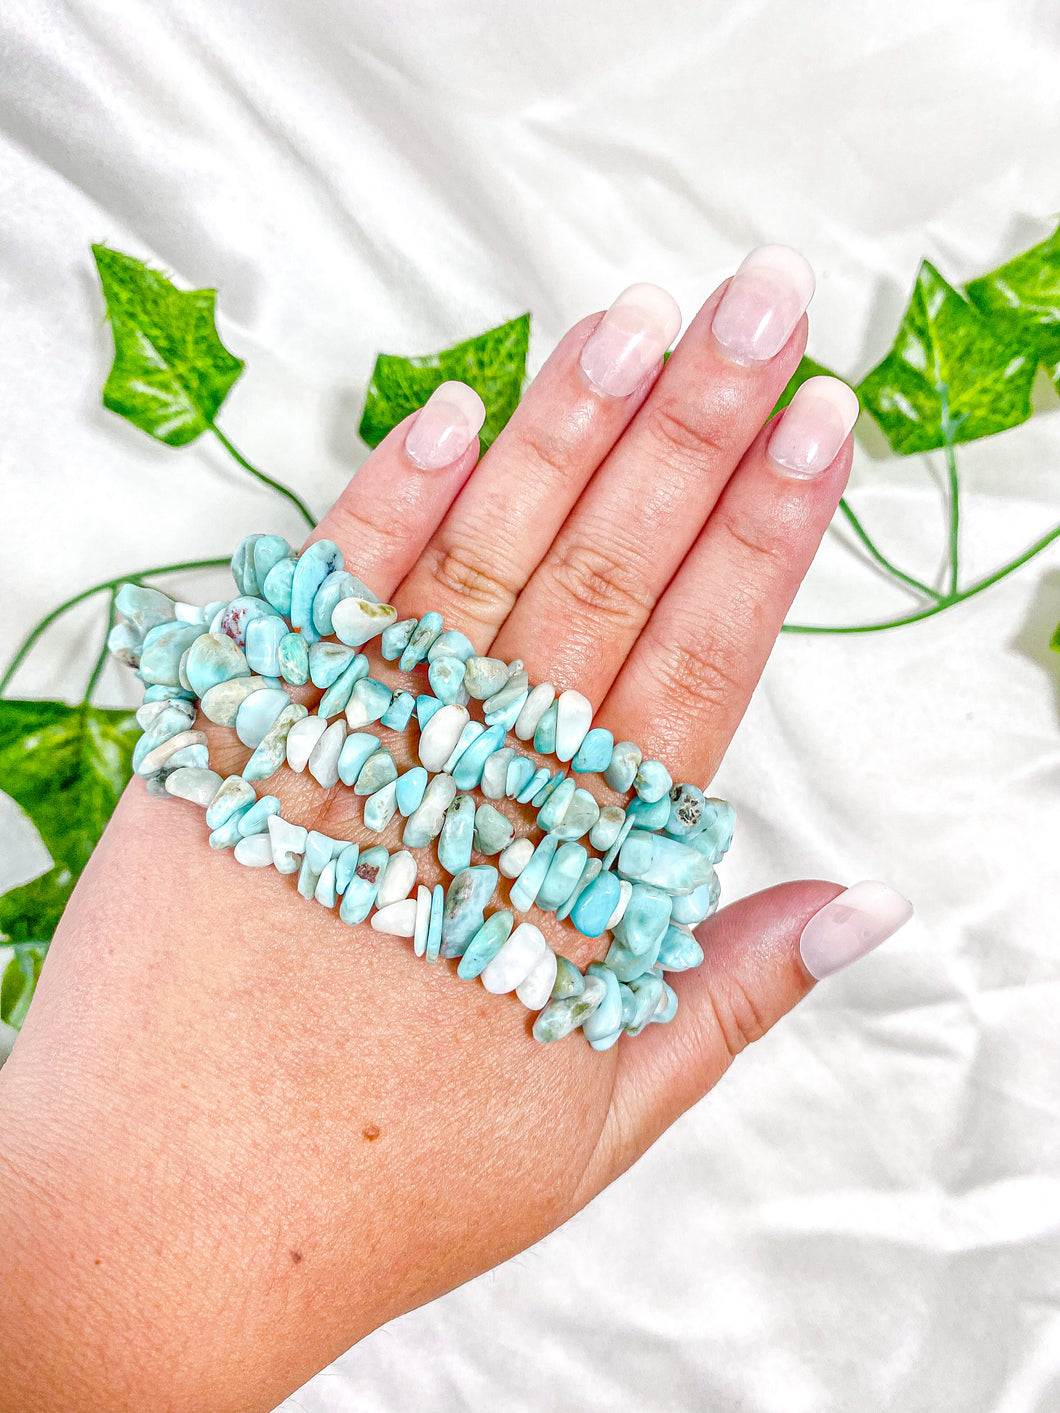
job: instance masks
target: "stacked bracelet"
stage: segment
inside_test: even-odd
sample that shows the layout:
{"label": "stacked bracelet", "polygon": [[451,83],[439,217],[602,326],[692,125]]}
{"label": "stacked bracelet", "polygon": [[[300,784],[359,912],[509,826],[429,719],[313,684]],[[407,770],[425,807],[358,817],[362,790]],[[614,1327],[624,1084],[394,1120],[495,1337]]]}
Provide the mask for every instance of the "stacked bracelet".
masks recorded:
{"label": "stacked bracelet", "polygon": [[[146,687],[132,764],[152,793],[186,799],[205,809],[213,849],[232,849],[238,863],[296,875],[299,894],[337,912],[342,921],[413,940],[416,955],[459,959],[458,976],[480,979],[491,993],[513,992],[536,1016],[532,1032],[539,1041],[555,1040],[580,1027],[595,1050],[674,1016],[678,999],[663,974],[697,966],[704,955],[690,928],[716,911],[720,889],[714,867],[730,844],[735,811],[690,784],[674,784],[663,764],[592,723],[592,706],[582,694],[529,683],[524,664],[476,655],[471,641],[432,612],[404,621],[347,570],[333,542],[317,540],[299,556],[280,535],[245,538],[231,561],[238,597],[197,608],[140,585],[124,584],[115,599],[120,618],[109,638],[111,653],[135,669]],[[285,763],[329,788],[341,782],[364,799],[363,827],[380,835],[397,813],[405,820],[400,851],[332,838],[282,818],[279,799],[254,789]],[[532,906],[555,913],[588,938],[611,937],[606,957],[582,971],[551,949],[537,925],[514,917]],[[210,721],[233,729],[251,753],[242,773],[225,778],[210,768],[206,733],[194,729],[197,706]],[[407,674],[425,666],[430,692],[396,691],[373,676],[363,647],[378,637],[381,656]],[[371,725],[407,732],[416,718],[416,765],[402,773]],[[452,880],[447,889],[419,884],[415,853],[436,841],[438,862]],[[518,837],[511,819],[492,802],[506,799],[534,807],[541,838]],[[633,794],[624,806],[603,806],[566,771],[599,775],[614,792]],[[286,690],[310,682],[323,693],[313,715]],[[508,881],[509,907],[485,913],[502,875]],[[507,744],[508,732],[533,747],[534,759]],[[554,772],[537,760],[550,754],[562,767]],[[481,722],[467,710],[470,701],[481,702]],[[473,853],[498,862],[474,864]]]}

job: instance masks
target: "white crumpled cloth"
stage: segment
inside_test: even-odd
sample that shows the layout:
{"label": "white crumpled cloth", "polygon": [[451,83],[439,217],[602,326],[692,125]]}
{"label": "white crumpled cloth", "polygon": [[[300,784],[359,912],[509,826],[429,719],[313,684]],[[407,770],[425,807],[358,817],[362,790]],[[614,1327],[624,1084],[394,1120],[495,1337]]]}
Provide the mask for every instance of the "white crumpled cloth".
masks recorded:
{"label": "white crumpled cloth", "polygon": [[[891,0],[885,5],[774,0],[539,3],[150,0],[15,0],[0,12],[0,456],[3,468],[1,657],[50,606],[93,581],[150,563],[227,553],[249,529],[301,532],[298,521],[209,444],[169,451],[99,408],[110,348],[87,246],[99,239],[163,265],[186,285],[217,285],[222,333],[249,365],[220,419],[237,445],[324,509],[360,461],[359,411],[375,351],[427,352],[532,309],[534,368],[569,324],[638,279],[670,287],[688,316],[753,244],[796,244],[817,268],[809,351],[844,374],[860,377],[888,347],[922,255],[962,283],[1043,237],[1056,222],[1060,24],[1055,6],[1023,0]],[[1046,645],[1060,615],[1060,555],[1056,548],[969,605],[898,633],[781,641],[715,786],[739,807],[739,833],[722,875],[727,898],[791,877],[883,878],[914,899],[917,918],[879,952],[821,986],[608,1192],[546,1241],[492,1273],[378,1331],[285,1403],[285,1413],[441,1410],[643,1413],[1056,1413],[1060,1408],[1060,862],[1060,659]],[[1058,518],[1060,421],[1055,392],[1041,384],[1034,422],[963,450],[965,574],[977,577],[1030,543]],[[941,569],[943,535],[937,460],[887,458],[875,440],[858,450],[851,499],[898,560],[925,575]],[[795,607],[799,621],[882,618],[908,602],[831,534]],[[17,681],[22,695],[78,690],[97,651],[98,609],[65,617]],[[5,887],[35,870],[33,832],[7,801]],[[133,682],[108,666],[99,700],[132,704]],[[188,598],[222,592],[222,575],[182,581]]]}

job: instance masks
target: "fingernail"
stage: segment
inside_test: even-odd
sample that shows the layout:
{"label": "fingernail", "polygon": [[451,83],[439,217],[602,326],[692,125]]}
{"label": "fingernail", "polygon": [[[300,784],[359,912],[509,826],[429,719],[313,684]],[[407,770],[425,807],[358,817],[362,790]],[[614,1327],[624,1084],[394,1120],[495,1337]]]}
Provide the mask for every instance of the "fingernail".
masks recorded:
{"label": "fingernail", "polygon": [[729,358],[739,363],[756,363],[770,359],[784,347],[809,303],[816,283],[810,264],[796,251],[784,245],[766,245],[751,251],[737,270],[715,312],[711,328],[715,338]]}
{"label": "fingernail", "polygon": [[581,369],[597,391],[612,397],[622,397],[632,393],[678,335],[682,321],[680,311],[672,296],[658,286],[644,283],[631,286],[618,296],[584,346],[580,358]]}
{"label": "fingernail", "polygon": [[857,419],[859,408],[858,398],[852,389],[838,379],[826,376],[815,376],[800,385],[769,438],[767,450],[772,460],[785,470],[797,476],[808,477],[821,473],[832,463]]}
{"label": "fingernail", "polygon": [[800,951],[807,970],[817,979],[822,979],[846,966],[872,950],[902,927],[913,915],[913,905],[902,895],[881,882],[863,881],[846,890],[813,916],[805,926],[800,939]]}
{"label": "fingernail", "polygon": [[464,453],[480,430],[485,420],[485,408],[481,398],[470,386],[458,381],[448,381],[439,386],[420,410],[406,435],[405,450],[410,459],[424,470],[441,469],[453,463]]}

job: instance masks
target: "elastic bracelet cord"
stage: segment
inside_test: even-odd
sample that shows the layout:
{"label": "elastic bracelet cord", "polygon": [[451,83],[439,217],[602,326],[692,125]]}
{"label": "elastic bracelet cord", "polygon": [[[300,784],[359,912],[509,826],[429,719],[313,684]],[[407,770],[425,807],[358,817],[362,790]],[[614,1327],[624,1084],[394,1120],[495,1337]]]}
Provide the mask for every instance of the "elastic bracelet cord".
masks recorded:
{"label": "elastic bracelet cord", "polygon": [[[457,973],[496,994],[511,992],[536,1015],[532,1034],[545,1043],[580,1029],[597,1051],[675,1016],[678,1001],[664,974],[699,966],[704,956],[691,928],[717,910],[720,890],[715,866],[730,846],[735,817],[732,806],[687,783],[674,784],[664,765],[592,723],[592,706],[581,693],[530,683],[523,664],[477,655],[471,641],[433,612],[406,621],[346,569],[336,544],[317,540],[299,556],[280,535],[245,538],[231,559],[237,597],[198,608],[141,585],[121,586],[108,648],[146,684],[133,766],[152,794],[184,799],[204,809],[212,849],[231,849],[239,864],[297,875],[297,890],[353,925],[369,921],[375,931],[412,940],[416,956],[458,959]],[[279,798],[255,790],[285,764],[329,789],[340,782],[362,798],[364,830],[379,835],[398,814],[405,820],[400,851],[329,837],[282,818]],[[607,956],[582,970],[552,949],[535,923],[515,919],[531,907],[554,912],[587,938],[610,937]],[[194,729],[197,708],[216,725],[231,728],[251,753],[241,773],[224,778],[210,767],[207,735]],[[363,648],[378,637],[381,656],[405,674],[426,667],[429,692],[396,691],[375,677]],[[415,765],[401,774],[390,750],[367,727],[377,724],[410,737],[416,720]],[[541,838],[522,837],[495,802],[506,799],[534,807]],[[434,843],[450,886],[419,884],[415,852]],[[612,791],[632,795],[624,806],[603,805],[568,773],[598,774]],[[287,689],[311,683],[323,693],[314,712],[293,701]],[[503,875],[511,906],[485,913]],[[509,731],[535,751],[535,759],[507,743]],[[555,756],[559,770],[538,765],[539,756]],[[467,707],[481,702],[481,722]],[[471,863],[474,853],[497,863]]]}

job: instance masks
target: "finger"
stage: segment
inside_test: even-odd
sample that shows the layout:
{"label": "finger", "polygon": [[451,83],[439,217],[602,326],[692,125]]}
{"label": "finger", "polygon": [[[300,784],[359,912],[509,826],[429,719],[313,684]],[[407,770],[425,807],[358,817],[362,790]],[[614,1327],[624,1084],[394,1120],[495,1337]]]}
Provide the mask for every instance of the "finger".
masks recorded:
{"label": "finger", "polygon": [[307,539],[306,545],[321,539],[332,539],[342,550],[348,569],[386,601],[421,553],[476,465],[479,433],[486,414],[480,396],[464,383],[446,382],[438,387],[423,406],[398,424],[363,463],[341,495]]}
{"label": "finger", "polygon": [[630,1161],[714,1085],[745,1046],[760,1038],[810,991],[816,982],[878,946],[908,921],[914,909],[906,898],[883,883],[865,882],[845,890],[835,883],[806,880],[785,884],[740,900],[695,929],[706,958],[699,968],[667,977],[680,999],[676,1015],[668,1026],[650,1026],[621,1051],[615,1091],[616,1111],[622,1115]]}
{"label": "finger", "polygon": [[642,402],[661,366],[662,355],[681,327],[680,313],[670,295],[654,285],[635,285],[621,294],[605,315],[588,316],[570,330],[552,354],[448,514],[397,597],[414,614],[431,607],[442,614],[447,625],[464,631],[484,653],[583,489]]}
{"label": "finger", "polygon": [[600,702],[658,599],[700,531],[740,458],[757,434],[800,359],[806,338],[805,310],[813,290],[813,272],[802,257],[785,246],[771,246],[752,252],[732,279],[715,291],[692,323],[640,411],[592,481],[518,601],[493,650],[500,657],[519,655],[534,675],[546,674]]}
{"label": "finger", "polygon": [[787,408],[761,432],[730,482],[700,536],[653,613],[599,712],[600,724],[620,730],[648,753],[679,764],[685,779],[708,782],[745,711],[791,603],[835,511],[849,473],[852,454],[850,431],[857,414],[857,396],[837,379],[821,377],[804,382]]}

